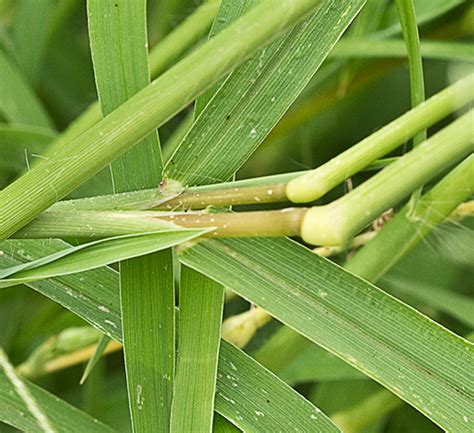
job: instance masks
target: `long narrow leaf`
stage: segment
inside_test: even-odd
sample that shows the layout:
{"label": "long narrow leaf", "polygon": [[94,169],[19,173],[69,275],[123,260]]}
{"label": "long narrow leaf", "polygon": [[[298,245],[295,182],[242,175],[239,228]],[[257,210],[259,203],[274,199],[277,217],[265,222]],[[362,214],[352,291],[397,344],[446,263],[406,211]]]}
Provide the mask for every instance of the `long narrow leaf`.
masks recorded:
{"label": "long narrow leaf", "polygon": [[[92,325],[110,337],[114,336],[118,329],[121,329],[121,320],[118,297],[118,272],[109,267],[104,267],[93,270],[27,283],[29,287],[40,293],[73,312],[82,311],[88,313],[81,316],[88,323]],[[20,265],[45,256],[54,254],[71,247],[71,245],[61,240],[55,239],[35,240],[5,241],[0,243],[0,265],[1,269]]]}
{"label": "long narrow leaf", "polygon": [[221,345],[218,375],[216,401],[216,410],[244,431],[255,432],[295,432],[306,433],[310,432],[327,433],[334,433],[339,431],[324,414],[292,389],[250,357],[223,340]]}
{"label": "long narrow leaf", "polygon": [[[120,263],[120,284],[125,363],[133,430],[137,432],[158,431],[168,431],[174,376],[174,325],[174,282],[172,252],[168,250]],[[89,30],[96,82],[102,113],[106,116],[147,85],[150,79],[148,61],[145,0],[132,2],[119,0],[108,2],[89,0],[88,5]],[[114,192],[123,192],[157,186],[162,179],[162,158],[157,133],[154,131],[131,150],[111,164]]]}
{"label": "long narrow leaf", "polygon": [[234,72],[208,104],[167,165],[166,172],[170,178],[178,180],[186,185],[209,183],[228,180],[256,149],[301,92],[319,67],[337,41],[363,5],[364,1],[342,1],[336,2],[325,0],[313,16],[276,41]]}
{"label": "long narrow leaf", "polygon": [[113,430],[85,413],[80,411],[62,400],[45,391],[41,388],[18,377],[0,349],[0,421],[10,425],[20,430],[35,433],[69,433],[72,425],[78,431],[94,433],[113,432]]}
{"label": "long narrow leaf", "polygon": [[[66,195],[124,153],[225,75],[244,61],[247,57],[304,18],[319,6],[311,0],[283,0],[276,3],[272,0],[265,1],[196,50],[89,130],[67,144],[47,161],[42,162],[0,192],[0,239],[6,238],[31,220],[39,213]],[[271,6],[272,14],[265,13]]]}
{"label": "long narrow leaf", "polygon": [[[140,235],[122,236],[96,241],[76,247],[71,247],[34,261],[1,270],[0,288],[8,287],[17,284],[95,269],[108,264],[162,250],[190,240],[203,234],[206,230],[188,229],[190,230],[172,230],[155,233],[148,233]],[[1,245],[5,249],[15,249],[15,241],[6,241]]]}
{"label": "long narrow leaf", "polygon": [[472,422],[467,415],[473,403],[473,397],[464,382],[469,375],[469,366],[474,360],[471,345],[434,322],[391,297],[365,281],[347,272],[296,243],[283,239],[228,239],[224,240],[207,240],[183,251],[179,257],[183,263],[204,273],[267,311],[275,317],[379,382],[441,426],[452,431],[462,431]]}
{"label": "long narrow leaf", "polygon": [[170,432],[211,432],[213,416],[216,377],[224,296],[223,288],[212,280],[188,268],[184,267],[181,272],[181,280],[179,302],[180,306],[177,367],[174,398],[172,408]]}
{"label": "long narrow leaf", "polygon": [[[338,431],[323,414],[282,381],[238,349],[227,343],[221,341],[217,379],[216,410],[241,428],[251,430],[256,421],[268,426],[268,431],[275,431],[298,428],[301,433],[315,430],[324,433],[330,433]],[[119,278],[117,272],[109,268],[102,268],[91,271],[29,283],[29,286],[62,305],[117,341],[122,341],[119,296]],[[36,254],[41,255],[45,241],[16,241],[23,249],[23,253],[12,256],[7,249],[0,257],[0,264],[21,263],[33,259],[33,245],[37,246]],[[294,416],[289,420],[288,413],[290,406]],[[54,244],[68,245],[61,241],[50,241]],[[249,366],[245,369],[234,369],[238,365]],[[256,411],[265,413],[265,418],[258,415]],[[29,243],[28,257],[24,256]],[[244,390],[243,386],[250,388],[248,393]],[[7,242],[3,242],[0,246],[3,248]]]}
{"label": "long narrow leaf", "polygon": [[[232,0],[222,0],[217,14],[212,24],[209,34],[209,38],[213,37],[247,12],[253,6],[258,3],[259,0],[247,0],[236,2]],[[225,80],[224,78],[223,80],[217,83],[197,98],[194,108],[194,117],[197,118],[212,98],[217,92]]]}

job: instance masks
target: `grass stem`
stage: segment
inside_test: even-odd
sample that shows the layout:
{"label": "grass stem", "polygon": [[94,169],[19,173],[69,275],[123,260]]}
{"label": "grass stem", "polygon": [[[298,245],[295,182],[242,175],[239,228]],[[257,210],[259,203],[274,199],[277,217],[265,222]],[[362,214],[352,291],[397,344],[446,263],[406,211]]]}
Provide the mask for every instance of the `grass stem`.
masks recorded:
{"label": "grass stem", "polygon": [[331,160],[314,170],[300,177],[289,182],[287,189],[287,195],[290,200],[297,203],[306,202],[318,199],[330,190],[380,157],[392,151],[418,132],[438,121],[453,111],[460,108],[474,99],[474,75],[473,73],[435,95],[422,104],[414,108]]}
{"label": "grass stem", "polygon": [[[278,1],[265,0],[241,18],[194,51],[94,126],[75,139],[70,141],[48,159],[43,159],[28,172],[0,192],[0,239],[5,239],[32,220],[40,213],[68,194],[135,145],[240,64],[256,51],[264,46],[319,7],[319,2],[295,0]],[[272,14],[266,13],[271,8]]]}
{"label": "grass stem", "polygon": [[310,209],[304,217],[301,235],[306,242],[316,245],[344,245],[357,233],[384,211],[398,203],[415,189],[429,180],[471,152],[474,138],[472,128],[474,111],[471,110],[465,114],[407,154],[348,194],[325,206],[317,206]]}
{"label": "grass stem", "polygon": [[[425,90],[422,59],[421,55],[420,40],[417,23],[415,7],[412,0],[396,0],[397,7],[403,35],[408,55],[409,70],[410,78],[410,92],[412,108],[420,104],[425,101]],[[413,193],[410,200],[410,205],[413,210],[416,206],[421,194],[423,186],[419,186]],[[413,148],[426,139],[427,135],[426,128],[417,133],[413,138]]]}

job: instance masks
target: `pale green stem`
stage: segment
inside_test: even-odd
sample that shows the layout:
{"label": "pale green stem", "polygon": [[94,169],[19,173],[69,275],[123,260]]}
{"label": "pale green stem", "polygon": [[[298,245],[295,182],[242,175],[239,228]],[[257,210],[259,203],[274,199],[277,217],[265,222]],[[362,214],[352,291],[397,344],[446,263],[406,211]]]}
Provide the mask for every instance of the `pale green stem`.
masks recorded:
{"label": "pale green stem", "polygon": [[[374,283],[430,233],[438,225],[446,221],[454,210],[465,200],[473,194],[474,188],[474,178],[472,174],[474,170],[474,156],[471,155],[448,174],[427,193],[423,195],[418,205],[417,213],[421,216],[417,224],[407,218],[407,205],[386,225],[382,229],[375,238],[362,248],[345,266],[347,270],[369,281]],[[253,354],[256,359],[268,368],[275,372],[279,372],[290,362],[310,346],[311,342],[288,327],[283,327],[265,344]],[[276,353],[284,353],[284,356],[274,356]]]}
{"label": "pale green stem", "polygon": [[[285,190],[286,184],[290,181],[310,171],[306,170],[223,183],[193,187],[184,189],[178,184],[172,181],[167,181],[158,189],[151,189],[72,200],[61,201],[52,206],[51,210],[57,211],[70,210],[133,210],[154,209],[158,210],[201,209],[211,206],[216,207],[224,207],[235,205],[274,203],[288,201]],[[378,170],[396,161],[398,157],[381,159],[366,167],[364,171]]]}
{"label": "pale green stem", "polygon": [[282,210],[272,211],[265,211],[211,214],[205,213],[188,213],[176,214],[160,218],[164,221],[170,222],[182,227],[191,228],[201,228],[215,227],[215,229],[207,234],[207,236],[214,237],[285,236],[294,236],[299,234],[303,218],[307,211],[307,208],[287,208]]}
{"label": "pale green stem", "polygon": [[70,238],[92,239],[164,230],[168,230],[177,226],[198,228],[216,228],[206,236],[215,237],[269,236],[294,236],[299,234],[302,220],[307,208],[288,208],[283,210],[230,213],[216,213],[198,212],[172,213],[149,211],[64,211],[60,212],[52,211],[45,212],[12,236],[16,238],[25,238],[29,239],[42,238]]}
{"label": "pale green stem", "polygon": [[374,283],[405,255],[417,245],[435,227],[446,220],[457,207],[461,203],[472,195],[474,191],[474,156],[471,155],[454,169],[448,175],[421,198],[415,210],[416,219],[408,219],[408,206],[404,207],[379,233],[376,237],[360,250],[346,265],[346,269]]}
{"label": "pale green stem", "polygon": [[[474,187],[472,174],[474,170],[474,156],[469,156],[428,192],[420,200],[417,211],[420,216],[419,222],[415,224],[406,218],[407,207],[401,210],[397,216],[384,227],[381,232],[346,265],[346,269],[367,279],[373,283],[414,247],[430,232],[439,224],[445,221],[460,204],[472,195]],[[288,328],[284,327],[270,340],[270,344],[263,345],[254,355],[257,360],[273,371],[277,372],[282,370],[289,362],[309,347],[310,342],[299,334]],[[85,351],[78,353],[72,353],[49,362],[44,369],[44,373],[60,370],[84,361],[90,358],[94,352],[96,346],[91,346]],[[119,350],[121,345],[112,341],[106,352]],[[284,357],[275,357],[275,352],[283,352],[289,355]],[[471,333],[467,338],[472,341],[474,337]],[[468,203],[463,207],[471,208],[472,204]],[[29,369],[24,376],[28,377]],[[342,413],[336,416],[343,417]]]}
{"label": "pale green stem", "polygon": [[357,233],[384,211],[392,207],[398,203],[415,189],[427,182],[465,156],[473,150],[474,134],[473,135],[474,109],[469,111],[433,136],[351,192],[337,200],[325,206],[317,206],[310,209],[304,217],[301,234],[304,241],[316,245],[344,245]]}
{"label": "pale green stem", "polygon": [[[80,349],[68,352],[62,355],[57,356],[43,364],[41,370],[32,370],[28,364],[28,360],[24,363],[18,366],[17,369],[18,373],[22,376],[29,379],[37,379],[38,377],[53,373],[87,361],[92,357],[96,349],[96,344],[93,344]],[[122,345],[114,340],[111,340],[105,350],[103,355],[115,352],[122,349]]]}
{"label": "pale green stem", "polygon": [[257,331],[268,323],[272,318],[266,311],[259,307],[251,307],[248,311],[229,317],[222,323],[222,337],[236,346],[242,349],[251,340]]}
{"label": "pale green stem", "polygon": [[304,0],[264,0],[245,15],[194,51],[97,124],[44,160],[0,192],[0,239],[7,238],[61,198],[65,196],[128,150],[240,64],[254,52],[303,19],[319,6],[319,2]]}
{"label": "pale green stem", "polygon": [[[454,169],[428,192],[422,196],[417,208],[417,214],[422,217],[415,223],[407,218],[407,205],[380,231],[378,235],[363,248],[359,252],[345,267],[349,271],[374,283],[431,232],[439,224],[446,221],[455,208],[472,195],[474,187],[472,174],[474,170],[474,156],[471,155]],[[283,327],[268,343],[262,346],[253,356],[260,362],[275,372],[279,372],[290,362],[310,346],[310,342],[302,336],[289,328]],[[465,338],[472,341],[474,337],[471,333]],[[285,353],[285,356],[274,356],[278,352]],[[391,408],[394,401],[390,396],[389,400]],[[382,415],[382,411],[377,410],[378,418]],[[364,407],[373,409],[373,404]],[[339,413],[338,417],[344,417],[343,413]],[[371,416],[367,413],[363,416]]]}
{"label": "pale green stem", "polygon": [[[212,0],[199,7],[175,29],[170,33],[151,50],[149,56],[150,72],[151,78],[156,78],[175,62],[181,55],[192,47],[198,40],[204,36],[209,29],[220,5],[220,0]],[[97,101],[89,106],[48,148],[45,156],[52,155],[70,141],[89,129],[102,119],[102,115],[99,104]]]}
{"label": "pale green stem", "polygon": [[415,134],[443,118],[452,112],[460,108],[474,99],[474,73],[450,86],[385,126],[346,151],[314,170],[288,183],[287,196],[293,202],[307,202],[318,199],[333,188],[377,159],[395,149]]}
{"label": "pale green stem", "polygon": [[57,335],[50,338],[33,351],[27,360],[17,367],[18,373],[25,377],[31,378],[35,378],[45,373],[46,366],[50,361],[70,352],[76,351],[96,342],[100,337],[101,333],[94,328],[87,326],[82,327],[68,328]]}

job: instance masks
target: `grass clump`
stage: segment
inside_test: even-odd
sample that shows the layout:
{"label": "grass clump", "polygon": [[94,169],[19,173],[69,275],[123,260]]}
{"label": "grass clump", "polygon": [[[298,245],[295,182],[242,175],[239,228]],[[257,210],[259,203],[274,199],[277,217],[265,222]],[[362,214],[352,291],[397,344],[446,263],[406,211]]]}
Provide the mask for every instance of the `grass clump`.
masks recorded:
{"label": "grass clump", "polygon": [[0,429],[7,431],[60,432],[301,432],[472,432],[473,385],[469,380],[472,361],[472,304],[468,282],[472,272],[472,205],[474,77],[470,20],[474,9],[464,2],[287,0],[207,0],[191,9],[188,1],[102,1],[0,1],[2,31],[0,60],[0,254]]}

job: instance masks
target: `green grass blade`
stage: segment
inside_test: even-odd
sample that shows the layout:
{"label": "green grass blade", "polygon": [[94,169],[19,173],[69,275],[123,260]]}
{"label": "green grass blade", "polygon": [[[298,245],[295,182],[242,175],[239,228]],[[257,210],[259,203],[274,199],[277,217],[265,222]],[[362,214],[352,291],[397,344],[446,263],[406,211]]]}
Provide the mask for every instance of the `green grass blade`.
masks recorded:
{"label": "green grass blade", "polygon": [[15,48],[17,60],[28,81],[34,85],[38,82],[49,34],[49,20],[55,5],[53,0],[43,0],[39,2],[35,0],[18,0],[19,7],[13,23],[12,38]]}
{"label": "green grass blade", "polygon": [[[180,308],[177,371],[174,399],[172,409],[171,432],[203,431],[210,431],[213,424],[213,417],[216,386],[216,377],[224,297],[224,289],[212,280],[184,266],[181,272],[179,303]],[[214,21],[210,33],[212,37],[240,16],[247,10],[244,3],[224,0]],[[194,111],[192,115],[195,119],[215,93],[222,83],[220,82],[209,89],[195,101]],[[174,148],[179,147],[181,139]]]}
{"label": "green grass blade", "polygon": [[[404,58],[408,55],[404,41],[397,39],[386,39],[378,40],[366,38],[344,38],[336,45],[329,55],[330,58],[365,58],[369,59],[374,58]],[[471,44],[463,42],[447,41],[423,40],[420,45],[421,56],[426,59],[457,61],[474,62],[474,55]]]}
{"label": "green grass blade", "polygon": [[[413,0],[396,0],[403,35],[407,51],[409,64],[410,76],[410,89],[412,108],[425,101],[425,94],[422,59],[420,49],[420,38],[417,23],[415,8]],[[415,145],[426,139],[426,131],[418,133],[414,140]]]}
{"label": "green grass blade", "polygon": [[168,249],[160,253],[148,255],[121,264],[120,285],[122,321],[128,391],[134,432],[148,432],[153,425],[153,431],[168,431],[173,392],[173,384],[175,364],[174,354],[175,344],[174,299],[174,284],[172,250]]}
{"label": "green grass blade", "polygon": [[[37,260],[9,268],[0,270],[0,288],[8,287],[17,284],[95,269],[108,264],[160,251],[193,239],[207,231],[190,229],[191,230],[174,230],[137,235],[123,236],[92,242],[75,247],[71,247]],[[16,241],[11,240],[2,244],[2,248],[14,249]]]}
{"label": "green grass blade", "polygon": [[228,180],[256,149],[305,87],[337,41],[363,5],[364,1],[343,1],[335,3],[331,1],[323,1],[313,16],[276,41],[233,73],[206,107],[168,163],[165,171],[168,177],[179,181],[186,185],[193,185]]}
{"label": "green grass blade", "polygon": [[[148,60],[146,48],[147,44],[145,22],[145,1],[127,2],[119,0],[114,3],[89,0],[88,5],[88,15],[89,31],[96,84],[102,112],[106,116],[149,84]],[[114,187],[117,192],[123,192],[132,189],[141,189],[157,185],[161,179],[161,156],[156,131],[153,132],[128,152],[111,164],[114,181]]]}
{"label": "green grass blade", "polygon": [[[287,428],[297,429],[302,433],[309,431],[336,432],[337,430],[323,414],[282,381],[240,350],[225,342],[221,342],[217,378],[216,410],[244,430],[263,431],[259,428],[253,429],[253,424],[268,426],[268,431],[283,431]],[[119,278],[117,272],[109,268],[102,268],[87,272],[59,277],[38,282],[26,283],[32,288],[64,306],[115,340],[122,341],[119,294]],[[35,253],[40,256],[45,247],[53,249],[52,244],[56,243],[55,249],[63,248],[68,245],[60,241],[49,241],[46,245],[40,241],[17,241],[22,254],[16,248],[12,253],[4,248],[9,241],[0,244],[5,251],[0,257],[1,266],[22,263],[31,259],[31,255]],[[288,420],[288,407],[295,416]],[[258,416],[255,411],[265,413],[265,417]],[[25,258],[26,250],[30,258]]]}
{"label": "green grass blade", "polygon": [[181,280],[179,302],[179,321],[178,350],[175,391],[172,407],[170,431],[175,433],[198,432],[211,432],[214,408],[214,399],[216,383],[217,363],[219,354],[220,336],[224,297],[224,292],[222,287],[203,275],[184,266],[181,272]]}
{"label": "green grass blade", "polygon": [[[39,164],[0,192],[0,239],[6,238],[31,220],[39,213],[66,195],[124,153],[207,89],[240,64],[250,55],[301,20],[319,6],[308,0],[287,0],[276,3],[271,0],[265,1],[196,50],[89,130],[70,142],[48,160]],[[272,14],[266,13],[270,7]]]}
{"label": "green grass blade", "polygon": [[[425,101],[425,89],[423,67],[422,58],[420,50],[420,40],[417,23],[415,8],[413,0],[396,0],[402,31],[408,54],[408,58],[410,81],[410,87],[411,104],[414,108]],[[427,130],[422,130],[413,137],[413,147],[417,146],[427,138]],[[411,207],[415,208],[422,192],[423,186],[421,186],[412,193],[411,202]]]}
{"label": "green grass blade", "polygon": [[10,60],[4,52],[0,49],[0,89],[1,93],[0,104],[0,113],[4,116],[6,120],[12,123],[37,126],[52,129],[52,123],[46,111],[37,97],[29,85],[25,80],[17,66]]}
{"label": "green grass blade", "polygon": [[[251,7],[258,3],[259,0],[246,0],[238,2],[230,0],[221,1],[219,9],[210,29],[209,38],[211,38],[227,27],[251,9]],[[225,79],[215,84],[198,98],[195,102],[194,109],[194,117],[197,118],[212,98],[217,92],[225,80]]]}
{"label": "green grass blade", "polygon": [[287,385],[253,359],[224,340],[221,345],[218,376],[216,402],[216,410],[244,431],[261,432],[293,431],[302,433],[311,432],[331,433],[339,431],[324,414]]}
{"label": "green grass blade", "polygon": [[322,346],[383,385],[419,410],[439,425],[452,431],[463,431],[472,421],[467,418],[474,399],[464,381],[469,374],[469,366],[474,360],[471,346],[464,340],[363,280],[347,272],[296,243],[283,239],[227,239],[223,240],[208,240],[181,252],[180,259],[184,264],[202,272],[259,306],[312,341]]}
{"label": "green grass blade", "polygon": [[[117,330],[121,330],[121,320],[119,304],[119,289],[118,272],[108,266],[85,272],[78,273],[27,283],[29,287],[84,318],[86,322],[94,326],[109,337],[116,337]],[[55,254],[72,246],[64,241],[54,239],[43,240],[5,241],[0,243],[0,268],[3,269],[36,260],[48,255]]]}
{"label": "green grass blade", "polygon": [[[120,286],[125,365],[133,432],[168,431],[173,391],[175,338],[173,257],[170,250],[126,261],[120,263]],[[146,1],[117,0],[113,3],[89,0],[88,5],[89,31],[96,83],[102,112],[105,117],[139,91],[150,83],[146,21]],[[157,132],[153,132],[132,149],[111,164],[112,177],[115,193],[158,186],[162,179],[162,158]]]}
{"label": "green grass blade", "polygon": [[41,388],[18,377],[1,348],[0,351],[0,421],[10,425],[20,430],[35,433],[64,433],[73,431],[81,431],[93,433],[113,432],[113,430],[100,422],[62,400],[45,391]]}
{"label": "green grass blade", "polygon": [[102,335],[98,343],[93,355],[87,363],[82,376],[81,375],[80,384],[83,385],[90,375],[94,369],[98,362],[102,356],[106,348],[110,341],[109,337],[105,335]]}

